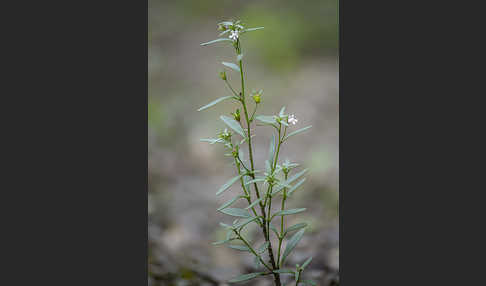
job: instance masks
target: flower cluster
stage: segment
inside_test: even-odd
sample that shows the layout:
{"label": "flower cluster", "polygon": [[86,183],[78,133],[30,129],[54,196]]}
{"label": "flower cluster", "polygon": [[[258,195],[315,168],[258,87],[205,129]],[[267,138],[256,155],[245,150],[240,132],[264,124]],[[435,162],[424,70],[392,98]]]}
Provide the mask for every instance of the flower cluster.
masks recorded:
{"label": "flower cluster", "polygon": [[222,22],[218,24],[218,30],[219,30],[223,32],[219,35],[221,36],[227,33],[229,33],[229,39],[233,40],[235,42],[237,41],[240,35],[241,31],[243,31],[244,27],[239,23],[241,23],[239,20],[235,22],[229,21]]}

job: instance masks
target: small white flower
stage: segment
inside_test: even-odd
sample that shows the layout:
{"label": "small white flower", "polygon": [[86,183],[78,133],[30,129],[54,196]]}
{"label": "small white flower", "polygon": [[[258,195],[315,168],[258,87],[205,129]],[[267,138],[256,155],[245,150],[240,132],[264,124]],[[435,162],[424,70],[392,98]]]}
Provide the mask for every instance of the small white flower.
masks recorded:
{"label": "small white flower", "polygon": [[231,34],[229,35],[230,36],[228,37],[234,41],[236,41],[238,39],[239,35],[239,34],[238,30],[231,31]]}
{"label": "small white flower", "polygon": [[292,123],[294,125],[298,122],[298,118],[297,120],[294,115],[290,115],[288,119],[288,123]]}

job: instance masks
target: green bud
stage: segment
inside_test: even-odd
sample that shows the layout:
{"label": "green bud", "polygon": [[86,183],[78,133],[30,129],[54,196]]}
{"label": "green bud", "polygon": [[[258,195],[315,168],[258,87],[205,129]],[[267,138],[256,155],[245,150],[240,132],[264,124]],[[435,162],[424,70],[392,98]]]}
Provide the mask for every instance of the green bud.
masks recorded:
{"label": "green bud", "polygon": [[261,101],[261,97],[263,94],[263,90],[261,89],[257,92],[254,91],[252,96],[256,104],[259,104]]}
{"label": "green bud", "polygon": [[226,26],[222,25],[224,24],[219,24],[218,26],[218,30],[221,31],[225,31],[227,29]]}
{"label": "green bud", "polygon": [[241,117],[240,115],[240,111],[239,109],[235,109],[237,110],[233,113],[231,113],[233,116],[235,120],[239,122]]}
{"label": "green bud", "polygon": [[256,94],[252,96],[256,104],[259,104],[261,102],[261,98],[260,94]]}
{"label": "green bud", "polygon": [[226,74],[226,72],[225,71],[221,71],[219,75],[222,80],[226,80],[227,79]]}

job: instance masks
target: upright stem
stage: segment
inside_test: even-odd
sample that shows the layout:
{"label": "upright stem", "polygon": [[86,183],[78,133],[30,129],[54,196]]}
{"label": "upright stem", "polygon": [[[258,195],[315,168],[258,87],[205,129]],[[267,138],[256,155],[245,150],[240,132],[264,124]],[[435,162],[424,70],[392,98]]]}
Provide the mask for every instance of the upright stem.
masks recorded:
{"label": "upright stem", "polygon": [[[277,264],[280,268],[280,257],[281,247],[283,239],[284,221],[284,216],[281,216],[281,228],[279,238],[278,252],[277,259]],[[283,211],[285,208],[286,193],[286,189],[284,186],[283,191],[283,196],[281,204],[281,210]],[[289,179],[288,178],[288,173],[285,173],[285,180]]]}
{"label": "upright stem", "polygon": [[[252,173],[250,175],[254,180],[255,176],[253,170],[254,172],[254,165],[252,149],[250,121],[249,118],[245,98],[244,77],[242,61],[240,58],[239,63],[241,82],[241,90],[242,88],[241,96],[241,100],[243,107],[244,112],[247,125],[247,130],[248,142],[250,165]],[[271,264],[274,270],[279,268],[278,267],[275,262],[271,243],[267,234],[269,230],[265,221],[262,227],[265,239],[268,243],[268,250]],[[280,277],[278,273],[273,273],[276,285],[277,286],[281,286]],[[263,218],[266,218],[266,214],[264,206],[261,201],[259,203]],[[236,51],[238,55],[241,54],[241,48],[239,38],[236,47]],[[260,198],[258,187],[256,181],[254,184],[256,194],[258,199]]]}

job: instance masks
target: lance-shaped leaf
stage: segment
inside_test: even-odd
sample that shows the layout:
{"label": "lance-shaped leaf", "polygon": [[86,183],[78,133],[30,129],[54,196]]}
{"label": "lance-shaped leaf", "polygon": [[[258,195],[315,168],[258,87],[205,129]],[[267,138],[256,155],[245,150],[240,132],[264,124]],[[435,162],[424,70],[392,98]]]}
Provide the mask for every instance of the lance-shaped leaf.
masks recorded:
{"label": "lance-shaped leaf", "polygon": [[289,178],[285,183],[287,184],[291,184],[291,183],[299,178],[309,170],[307,169],[305,169],[303,170]]}
{"label": "lance-shaped leaf", "polygon": [[220,222],[219,224],[223,227],[231,230],[232,228],[233,230],[233,226],[223,223]]}
{"label": "lance-shaped leaf", "polygon": [[234,23],[231,21],[221,21],[223,22],[219,22],[218,25],[232,26]]}
{"label": "lance-shaped leaf", "polygon": [[228,29],[222,32],[217,36],[221,37],[223,35],[224,35],[230,32],[232,30]]}
{"label": "lance-shaped leaf", "polygon": [[245,208],[246,209],[250,209],[258,204],[262,199],[263,198],[260,198],[256,200],[251,203],[250,205]]}
{"label": "lance-shaped leaf", "polygon": [[248,185],[256,182],[260,182],[265,181],[265,178],[263,177],[260,177],[253,179],[246,182],[245,185]]}
{"label": "lance-shaped leaf", "polygon": [[239,123],[235,120],[234,119],[227,116],[221,115],[220,118],[222,121],[232,129],[243,137],[245,137],[244,131]]}
{"label": "lance-shaped leaf", "polygon": [[260,115],[259,115],[254,118],[264,123],[269,124],[277,124],[277,123],[274,116]]}
{"label": "lance-shaped leaf", "polygon": [[303,269],[312,261],[312,257],[310,257],[302,264],[301,268],[303,268]]}
{"label": "lance-shaped leaf", "polygon": [[280,211],[274,214],[272,217],[277,216],[281,216],[290,215],[302,212],[306,210],[306,208],[298,208],[296,209],[292,209]]}
{"label": "lance-shaped leaf", "polygon": [[249,217],[251,216],[247,210],[238,208],[226,208],[222,210],[219,211],[221,212],[231,216],[242,217]]}
{"label": "lance-shaped leaf", "polygon": [[243,32],[255,31],[257,30],[264,29],[264,27],[257,27],[253,28],[248,28],[243,30]]}
{"label": "lance-shaped leaf", "polygon": [[218,245],[223,244],[229,242],[233,240],[235,240],[235,238],[228,238],[226,239],[221,241],[213,242],[212,245]]}
{"label": "lance-shaped leaf", "polygon": [[306,178],[303,178],[303,179],[298,182],[298,183],[293,186],[287,191],[287,195],[290,195],[292,193],[305,182]]}
{"label": "lance-shaped leaf", "polygon": [[270,195],[273,196],[280,192],[284,189],[284,187],[280,185],[281,186],[278,186],[274,189]]}
{"label": "lance-shaped leaf", "polygon": [[283,117],[284,116],[284,112],[286,107],[284,106],[283,106],[280,111],[279,114],[280,117]]}
{"label": "lance-shaped leaf", "polygon": [[284,141],[288,139],[290,137],[300,133],[307,130],[308,129],[312,127],[312,125],[305,127],[298,130],[294,131],[290,133],[286,136],[284,138],[282,141]]}
{"label": "lance-shaped leaf", "polygon": [[295,274],[295,278],[296,284],[299,280],[301,271],[300,273],[300,271],[296,271]]}
{"label": "lance-shaped leaf", "polygon": [[258,248],[257,251],[258,254],[262,254],[266,250],[268,249],[268,245],[271,243],[268,241],[267,241]]}
{"label": "lance-shaped leaf", "polygon": [[307,223],[300,223],[296,224],[290,227],[285,230],[285,234],[289,233],[290,232],[304,228],[307,226]]}
{"label": "lance-shaped leaf", "polygon": [[226,208],[233,204],[235,201],[239,199],[245,197],[241,195],[239,196],[238,196],[226,202],[217,209],[218,211]]}
{"label": "lance-shaped leaf", "polygon": [[233,283],[245,281],[256,278],[257,277],[265,274],[265,272],[257,272],[255,273],[251,273],[242,275],[228,281],[229,283]]}
{"label": "lance-shaped leaf", "polygon": [[296,246],[301,239],[305,231],[305,229],[302,229],[299,231],[291,237],[287,244],[286,248],[282,256],[281,264],[282,266],[284,262],[290,253]]}
{"label": "lance-shaped leaf", "polygon": [[230,248],[241,251],[245,251],[250,252],[250,250],[247,246],[243,245],[226,245]]}
{"label": "lance-shaped leaf", "polygon": [[269,161],[267,159],[265,162],[265,170],[267,174],[270,174],[271,172],[271,165]]}
{"label": "lance-shaped leaf", "polygon": [[234,177],[228,181],[222,186],[220,188],[216,194],[216,195],[220,195],[221,193],[225,191],[241,177],[243,175],[239,175],[235,177]]}
{"label": "lance-shaped leaf", "polygon": [[228,38],[218,38],[220,39],[216,39],[208,42],[202,43],[199,45],[204,46],[209,45],[214,43],[227,41],[232,42],[232,40]]}
{"label": "lance-shaped leaf", "polygon": [[211,144],[220,143],[224,142],[224,140],[220,138],[209,138],[207,139],[200,139],[201,142],[209,142]]}
{"label": "lance-shaped leaf", "polygon": [[226,99],[233,98],[233,96],[224,96],[226,97],[221,97],[215,100],[204,106],[199,108],[197,111],[201,111],[210,107]]}
{"label": "lance-shaped leaf", "polygon": [[222,62],[222,64],[236,71],[240,72],[240,69],[236,64],[227,62]]}
{"label": "lance-shaped leaf", "polygon": [[234,228],[236,229],[241,228],[254,221],[260,218],[258,217],[250,217],[250,218],[242,220],[243,221],[238,222],[238,223],[233,225]]}
{"label": "lance-shaped leaf", "polygon": [[272,136],[269,147],[269,156],[268,160],[272,166],[273,162],[273,161],[275,154],[275,148],[276,150],[275,144],[276,138],[275,140],[275,135],[276,134],[272,133]]}
{"label": "lance-shaped leaf", "polygon": [[270,225],[270,229],[274,232],[277,237],[279,237],[279,234],[277,229],[271,224]]}
{"label": "lance-shaped leaf", "polygon": [[258,256],[255,256],[254,259],[254,264],[256,269],[260,268],[262,265]]}
{"label": "lance-shaped leaf", "polygon": [[295,271],[288,269],[278,269],[273,271],[274,273],[285,274],[290,274],[294,275]]}

